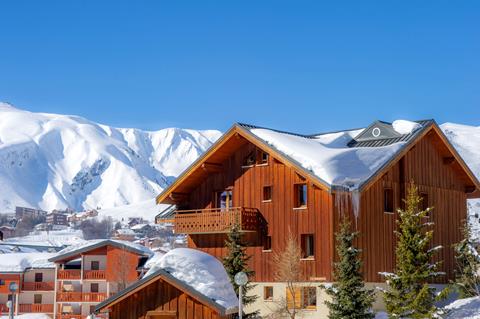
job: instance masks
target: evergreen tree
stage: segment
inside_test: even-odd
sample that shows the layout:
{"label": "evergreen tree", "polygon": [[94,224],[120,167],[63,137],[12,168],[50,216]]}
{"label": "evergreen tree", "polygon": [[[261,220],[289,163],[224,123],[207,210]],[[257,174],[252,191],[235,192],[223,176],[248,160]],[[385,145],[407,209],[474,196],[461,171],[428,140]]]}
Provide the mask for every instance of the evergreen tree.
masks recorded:
{"label": "evergreen tree", "polygon": [[476,296],[480,296],[480,276],[477,271],[480,267],[480,256],[471,239],[471,230],[468,221],[465,221],[462,231],[463,233],[463,240],[454,245],[456,265],[455,278],[454,286],[459,293],[461,298],[467,298]]}
{"label": "evergreen tree", "polygon": [[[249,278],[253,278],[254,271],[248,268],[248,262],[251,257],[246,252],[246,246],[243,242],[239,224],[235,223],[228,234],[225,244],[228,251],[227,255],[223,259],[223,264],[237,295],[239,294],[239,286],[234,282],[234,278],[237,273],[242,272],[246,273]],[[242,288],[243,295],[242,302],[244,306],[254,303],[257,298],[257,296],[248,295],[248,293],[254,286],[249,282]],[[256,316],[259,311],[247,314],[245,318]]]}
{"label": "evergreen tree", "polygon": [[444,273],[438,272],[439,263],[431,262],[433,256],[442,246],[429,248],[433,235],[433,231],[426,229],[432,225],[426,218],[433,209],[420,210],[422,200],[415,185],[411,183],[408,189],[407,197],[405,201],[405,210],[398,209],[399,218],[397,221],[398,229],[395,233],[397,238],[395,273],[381,273],[386,277],[386,281],[389,287],[385,292],[384,297],[389,318],[432,318],[437,309],[434,304],[436,297],[434,288],[429,285],[430,280]]}
{"label": "evergreen tree", "polygon": [[338,262],[335,262],[333,275],[335,283],[330,286],[324,288],[328,295],[332,296],[332,301],[325,301],[330,311],[329,316],[330,319],[347,319],[374,318],[375,316],[371,310],[374,299],[375,290],[370,290],[365,288],[360,270],[362,266],[362,262],[359,257],[361,251],[353,246],[353,242],[358,235],[358,232],[351,232],[351,225],[345,218],[340,227],[340,231],[336,235],[336,249],[338,256]]}

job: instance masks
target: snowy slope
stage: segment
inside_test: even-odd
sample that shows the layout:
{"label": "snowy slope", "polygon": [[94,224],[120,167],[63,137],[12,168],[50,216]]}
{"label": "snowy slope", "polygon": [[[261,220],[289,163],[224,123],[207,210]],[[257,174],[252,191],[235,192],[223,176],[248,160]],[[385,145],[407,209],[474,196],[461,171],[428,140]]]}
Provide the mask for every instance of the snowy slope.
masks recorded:
{"label": "snowy slope", "polygon": [[110,208],[149,200],[153,198],[187,166],[193,161],[221,135],[218,131],[201,131],[171,128],[151,132],[134,129],[115,128],[95,123],[81,117],[30,112],[18,109],[8,104],[0,103],[0,212],[12,211],[16,205],[20,206],[37,207],[46,210],[57,209],[69,207],[78,210],[94,208]]}
{"label": "snowy slope", "polygon": [[[450,123],[443,123],[441,128],[447,137],[454,146],[478,179],[480,179],[480,126],[472,126]],[[473,199],[468,201],[469,212],[471,225],[472,225],[473,235],[480,242],[480,199]]]}

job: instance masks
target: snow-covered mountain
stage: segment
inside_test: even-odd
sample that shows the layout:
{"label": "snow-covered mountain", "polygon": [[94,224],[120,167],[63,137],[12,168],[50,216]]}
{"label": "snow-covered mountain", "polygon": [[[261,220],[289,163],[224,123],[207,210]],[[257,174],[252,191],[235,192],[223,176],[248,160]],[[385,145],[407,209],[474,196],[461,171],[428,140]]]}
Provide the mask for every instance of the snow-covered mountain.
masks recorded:
{"label": "snow-covered mountain", "polygon": [[34,113],[18,109],[8,104],[0,103],[0,212],[12,211],[15,206],[36,207],[49,210],[69,207],[77,210],[101,207],[105,208],[121,206],[151,200],[156,195],[220,136],[221,132],[213,130],[200,131],[174,128],[163,129],[158,131],[144,131],[137,129],[116,128],[95,123],[81,117],[54,114]]}

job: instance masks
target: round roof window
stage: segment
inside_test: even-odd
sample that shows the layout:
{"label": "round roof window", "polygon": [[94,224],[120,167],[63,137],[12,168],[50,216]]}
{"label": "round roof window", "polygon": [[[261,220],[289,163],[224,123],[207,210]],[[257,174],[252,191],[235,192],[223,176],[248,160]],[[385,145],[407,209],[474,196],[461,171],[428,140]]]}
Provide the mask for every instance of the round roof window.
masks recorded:
{"label": "round roof window", "polygon": [[372,135],[375,137],[379,137],[381,133],[381,132],[380,128],[377,127],[373,128],[372,133]]}

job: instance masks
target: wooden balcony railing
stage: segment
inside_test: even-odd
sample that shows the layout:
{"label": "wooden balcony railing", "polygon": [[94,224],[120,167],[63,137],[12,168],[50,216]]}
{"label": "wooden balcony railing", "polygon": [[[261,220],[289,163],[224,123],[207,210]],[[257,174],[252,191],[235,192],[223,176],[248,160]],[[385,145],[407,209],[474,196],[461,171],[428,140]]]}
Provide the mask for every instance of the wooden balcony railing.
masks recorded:
{"label": "wooden balcony railing", "polygon": [[59,270],[57,276],[58,279],[65,280],[80,280],[81,278],[81,271],[76,269],[72,270]]}
{"label": "wooden balcony railing", "polygon": [[54,289],[54,282],[23,282],[23,290],[28,291],[53,291]]}
{"label": "wooden balcony railing", "polygon": [[93,293],[71,292],[58,292],[57,295],[57,301],[62,302],[101,302],[108,298],[106,293]]}
{"label": "wooden balcony railing", "polygon": [[106,278],[105,275],[105,270],[87,270],[85,271],[84,272],[84,279],[96,280],[98,279],[102,280]]}
{"label": "wooden balcony railing", "polygon": [[54,304],[19,304],[19,312],[22,313],[53,313],[54,308]]}
{"label": "wooden balcony railing", "polygon": [[79,314],[57,314],[56,318],[59,319],[82,319],[87,318]]}
{"label": "wooden balcony railing", "polygon": [[174,228],[176,233],[191,234],[214,233],[224,233],[229,232],[231,227],[236,223],[238,223],[240,227],[240,231],[257,231],[259,226],[259,214],[257,209],[240,207],[234,207],[227,209],[210,209],[188,210],[180,210],[176,211]]}

